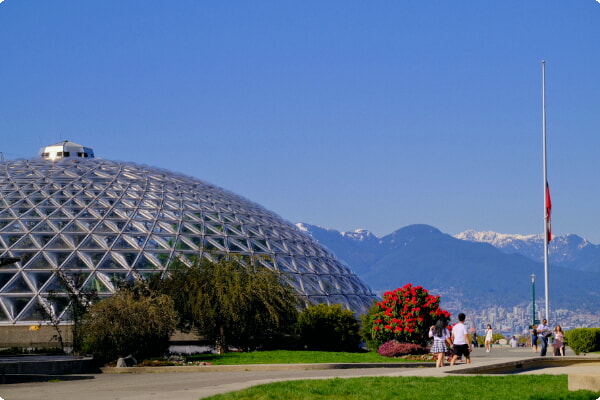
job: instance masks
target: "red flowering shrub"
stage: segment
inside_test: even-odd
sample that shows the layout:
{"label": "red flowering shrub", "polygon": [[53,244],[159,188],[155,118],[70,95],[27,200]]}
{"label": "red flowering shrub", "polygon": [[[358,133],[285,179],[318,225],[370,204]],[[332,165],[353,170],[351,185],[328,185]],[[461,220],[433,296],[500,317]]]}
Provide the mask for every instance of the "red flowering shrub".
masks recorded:
{"label": "red flowering shrub", "polygon": [[429,329],[440,318],[450,319],[450,313],[439,308],[440,297],[429,294],[427,290],[419,286],[414,287],[409,283],[403,287],[389,292],[384,293],[382,300],[374,305],[363,320],[363,333],[370,348],[377,348],[388,341],[395,340],[401,343],[412,343],[424,346],[429,339],[428,335]]}
{"label": "red flowering shrub", "polygon": [[427,348],[417,344],[409,343],[401,343],[395,340],[391,340],[381,345],[378,350],[379,354],[386,357],[397,357],[407,355],[413,355],[424,354],[428,352]]}

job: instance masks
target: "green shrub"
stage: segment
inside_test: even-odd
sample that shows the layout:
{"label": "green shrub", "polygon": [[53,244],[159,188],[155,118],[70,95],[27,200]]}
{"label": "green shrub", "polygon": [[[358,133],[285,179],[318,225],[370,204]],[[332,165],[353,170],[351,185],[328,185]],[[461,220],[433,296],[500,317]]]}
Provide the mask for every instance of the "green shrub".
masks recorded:
{"label": "green shrub", "polygon": [[360,327],[359,322],[351,311],[342,309],[340,304],[335,305],[318,304],[309,307],[300,314],[298,320],[298,328],[302,345],[309,350],[338,351],[350,351],[358,351],[361,338],[359,333]]}
{"label": "green shrub", "polygon": [[138,361],[150,357],[163,355],[168,348],[170,335],[174,332],[177,318],[172,299],[165,295],[159,295],[146,291],[141,287],[125,287],[119,289],[114,295],[100,301],[92,306],[84,318],[81,325],[83,344],[83,349],[87,352],[92,353],[97,361],[102,363],[132,354]]}
{"label": "green shrub", "polygon": [[578,328],[565,332],[565,338],[566,344],[578,355],[581,353],[588,353],[600,350],[600,328]]}

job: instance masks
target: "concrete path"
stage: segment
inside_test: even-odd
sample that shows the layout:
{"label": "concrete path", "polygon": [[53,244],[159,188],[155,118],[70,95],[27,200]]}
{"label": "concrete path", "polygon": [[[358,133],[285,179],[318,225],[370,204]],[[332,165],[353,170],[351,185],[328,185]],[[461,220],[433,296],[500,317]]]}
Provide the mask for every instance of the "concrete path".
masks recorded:
{"label": "concrete path", "polygon": [[[278,381],[305,379],[324,379],[336,377],[344,378],[370,376],[425,376],[440,377],[459,372],[463,369],[476,366],[493,365],[514,361],[531,359],[540,356],[529,349],[517,349],[509,348],[495,349],[490,353],[486,353],[484,349],[479,348],[474,351],[471,365],[460,364],[453,367],[435,368],[368,368],[360,369],[292,370],[286,369],[286,365],[280,365],[280,369],[275,371],[254,371],[251,366],[247,366],[247,370],[221,371],[210,372],[210,367],[203,372],[148,373],[138,374],[104,374],[90,375],[91,379],[51,382],[8,384],[0,386],[0,396],[5,400],[59,400],[81,398],[88,400],[151,400],[158,399],[181,400],[195,400],[222,393],[239,390],[256,385]],[[524,372],[540,374],[564,374],[567,368],[557,367]],[[585,372],[592,370],[598,372],[599,367],[568,367],[568,371],[572,372],[579,368]]]}

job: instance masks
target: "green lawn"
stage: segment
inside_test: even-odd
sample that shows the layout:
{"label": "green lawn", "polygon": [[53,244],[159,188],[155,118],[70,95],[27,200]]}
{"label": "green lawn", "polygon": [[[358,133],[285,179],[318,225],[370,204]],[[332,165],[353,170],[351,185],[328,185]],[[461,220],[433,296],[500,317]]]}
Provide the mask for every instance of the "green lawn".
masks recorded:
{"label": "green lawn", "polygon": [[373,377],[363,378],[290,381],[262,385],[236,392],[210,397],[211,400],[322,400],[393,400],[400,399],[404,400],[461,399],[470,399],[485,400],[489,399],[516,400],[596,399],[600,396],[600,392],[595,393],[587,391],[568,392],[567,375],[512,375],[510,376],[485,376],[430,378],[418,377]]}
{"label": "green lawn", "polygon": [[209,362],[215,365],[250,364],[285,364],[308,363],[371,363],[410,362],[414,361],[435,363],[428,354],[426,357],[430,360],[422,361],[422,356],[415,360],[411,359],[384,357],[375,352],[357,353],[335,352],[307,351],[288,351],[278,350],[276,351],[260,351],[247,353],[237,352],[226,353],[222,355],[212,354],[207,354],[195,355],[186,357],[186,361],[200,361]]}

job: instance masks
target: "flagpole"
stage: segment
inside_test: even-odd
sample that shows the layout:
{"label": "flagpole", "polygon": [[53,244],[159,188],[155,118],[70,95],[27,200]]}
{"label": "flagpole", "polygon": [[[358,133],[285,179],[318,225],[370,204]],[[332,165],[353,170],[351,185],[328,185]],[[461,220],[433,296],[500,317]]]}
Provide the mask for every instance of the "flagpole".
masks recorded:
{"label": "flagpole", "polygon": [[545,60],[542,60],[542,92],[543,108],[542,112],[543,126],[543,158],[544,202],[544,261],[545,283],[545,317],[549,322],[549,278],[548,257],[549,231],[548,227],[550,215],[548,211],[549,201],[547,177],[547,161],[546,138],[546,113],[545,90]]}

